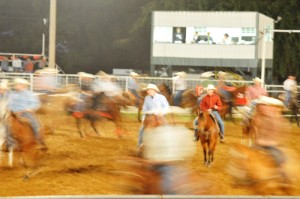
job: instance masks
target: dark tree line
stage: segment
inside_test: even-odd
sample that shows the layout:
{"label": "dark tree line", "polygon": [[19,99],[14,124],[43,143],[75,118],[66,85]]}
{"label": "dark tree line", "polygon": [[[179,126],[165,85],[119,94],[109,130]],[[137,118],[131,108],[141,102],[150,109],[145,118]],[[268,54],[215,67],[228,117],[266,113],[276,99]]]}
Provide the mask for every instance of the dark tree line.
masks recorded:
{"label": "dark tree line", "polygon": [[[156,10],[211,11],[256,11],[275,19],[280,15],[283,19],[275,25],[275,29],[300,29],[300,1],[296,0],[229,0],[225,1],[215,0],[111,0],[57,0],[57,63],[68,73],[74,73],[81,71],[95,73],[101,70],[110,73],[113,68],[130,68],[148,71],[150,59],[151,12]],[[49,10],[50,0],[0,0],[0,52],[16,52],[41,53],[42,33],[48,33],[49,24],[43,25],[43,18],[49,18]],[[293,73],[300,79],[300,62],[298,58],[300,47],[300,35],[296,33],[275,33],[274,40],[274,53],[273,76],[282,82],[288,74]]]}

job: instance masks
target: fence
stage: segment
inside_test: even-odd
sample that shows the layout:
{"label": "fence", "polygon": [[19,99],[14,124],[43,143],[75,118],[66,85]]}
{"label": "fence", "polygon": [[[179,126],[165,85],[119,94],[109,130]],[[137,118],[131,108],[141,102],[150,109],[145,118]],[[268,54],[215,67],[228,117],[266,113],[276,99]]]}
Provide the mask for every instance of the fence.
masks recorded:
{"label": "fence", "polygon": [[[55,74],[52,81],[59,87],[57,88],[62,88],[67,86],[72,85],[80,86],[81,82],[79,76],[75,74]],[[23,73],[0,73],[0,79],[7,79],[11,82],[15,77],[24,78],[30,82],[30,89],[33,91],[38,91],[36,83],[35,85],[36,80],[39,76],[39,74]],[[172,88],[172,78],[148,77],[138,77],[138,82],[142,85],[147,85],[148,83],[152,83],[157,85],[163,83]],[[187,88],[194,88],[199,85],[205,86],[209,84],[216,84],[218,80],[212,79],[187,79]],[[270,96],[275,97],[279,94],[284,92],[283,85],[265,85],[265,89],[266,88]],[[113,76],[113,80],[124,90],[127,90],[129,77],[127,76]],[[228,82],[238,85],[249,85],[253,83],[252,81],[228,80]],[[297,86],[298,90],[300,90],[300,86]]]}

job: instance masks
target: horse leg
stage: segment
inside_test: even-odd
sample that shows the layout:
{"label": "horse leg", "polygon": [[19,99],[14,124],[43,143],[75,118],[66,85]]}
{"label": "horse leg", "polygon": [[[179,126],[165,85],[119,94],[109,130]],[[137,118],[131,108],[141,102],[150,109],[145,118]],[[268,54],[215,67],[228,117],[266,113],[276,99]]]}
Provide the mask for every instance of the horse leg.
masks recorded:
{"label": "horse leg", "polygon": [[100,134],[97,129],[96,126],[96,120],[95,119],[91,119],[90,122],[90,124],[93,129],[96,133],[96,134],[100,136]]}
{"label": "horse leg", "polygon": [[13,165],[13,147],[9,147],[8,149],[9,153],[8,155],[9,159],[8,163],[11,168]]}
{"label": "horse leg", "polygon": [[83,138],[84,137],[80,127],[81,125],[81,119],[77,118],[76,119],[76,125],[81,138]]}
{"label": "horse leg", "polygon": [[207,148],[205,143],[202,144],[203,149],[204,161],[205,166],[207,163]]}

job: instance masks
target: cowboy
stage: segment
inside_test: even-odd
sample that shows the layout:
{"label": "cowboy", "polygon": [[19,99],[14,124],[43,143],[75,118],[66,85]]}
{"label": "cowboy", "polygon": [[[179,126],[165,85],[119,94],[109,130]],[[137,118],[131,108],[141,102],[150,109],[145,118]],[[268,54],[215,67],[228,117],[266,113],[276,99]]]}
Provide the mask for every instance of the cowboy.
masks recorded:
{"label": "cowboy", "polygon": [[19,117],[27,119],[33,129],[34,135],[37,141],[41,146],[41,149],[47,149],[47,148],[40,135],[41,125],[39,121],[35,115],[34,112],[40,108],[41,104],[40,100],[39,100],[38,96],[28,89],[28,86],[31,84],[25,79],[19,78],[15,78],[14,81],[14,86],[15,90],[10,92],[9,97],[9,103],[8,105],[11,111]]}
{"label": "cowboy", "polygon": [[216,89],[215,89],[214,85],[210,84],[209,84],[206,89],[207,89],[207,94],[201,101],[200,105],[200,109],[203,111],[207,111],[214,115],[215,118],[218,122],[218,124],[220,128],[220,141],[223,142],[224,142],[224,124],[222,119],[220,116],[219,112],[222,108],[222,103],[220,97],[215,92]]}
{"label": "cowboy", "polygon": [[140,96],[139,96],[137,91],[139,87],[137,80],[137,77],[140,75],[136,74],[138,73],[132,72],[131,71],[130,76],[128,80],[128,90],[135,96],[136,100],[136,106],[139,106],[139,100]]}
{"label": "cowboy", "polygon": [[159,93],[160,92],[157,86],[153,84],[148,84],[148,86],[146,88],[147,92],[147,96],[145,98],[142,110],[143,112],[142,121],[143,125],[141,127],[139,131],[138,144],[138,151],[141,149],[144,132],[144,122],[145,118],[149,115],[157,115],[162,116],[166,114],[168,112],[169,108],[169,104],[166,98],[166,97]]}
{"label": "cowboy", "polygon": [[246,113],[244,116],[243,123],[247,125],[249,124],[249,120],[252,116],[255,109],[257,103],[257,99],[262,96],[267,96],[267,91],[261,85],[262,82],[260,78],[256,77],[253,80],[254,84],[246,89],[245,93],[247,101],[248,106],[249,107],[245,109],[245,113]]}
{"label": "cowboy", "polygon": [[174,101],[174,106],[179,106],[181,105],[182,97],[183,92],[187,89],[186,80],[185,81],[186,75],[186,73],[182,71],[183,72],[178,72],[174,78],[173,76],[173,88],[174,96],[173,103]]}

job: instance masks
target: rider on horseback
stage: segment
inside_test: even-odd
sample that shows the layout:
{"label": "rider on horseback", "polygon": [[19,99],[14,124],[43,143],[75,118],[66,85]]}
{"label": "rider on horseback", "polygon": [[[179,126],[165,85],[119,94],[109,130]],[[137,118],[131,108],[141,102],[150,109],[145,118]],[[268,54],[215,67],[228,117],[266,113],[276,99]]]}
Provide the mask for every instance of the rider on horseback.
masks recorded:
{"label": "rider on horseback", "polygon": [[275,160],[275,164],[281,169],[281,165],[285,162],[285,157],[282,151],[278,149],[280,137],[280,134],[286,132],[288,125],[287,121],[283,117],[281,112],[282,112],[284,105],[281,101],[271,97],[261,96],[257,101],[255,118],[253,118],[253,124],[256,128],[257,139],[256,137],[256,147],[265,151],[269,153],[271,157]]}
{"label": "rider on horseback", "polygon": [[[218,111],[222,109],[222,103],[219,96],[214,92],[215,90],[215,89],[214,85],[210,84],[207,87],[207,94],[201,101],[200,105],[200,109],[204,111],[207,111],[214,115],[216,120],[218,121],[218,124],[220,128],[220,141],[223,142],[224,142],[224,124],[218,112]],[[197,130],[195,130],[195,141],[197,141],[199,140],[198,133],[196,135]],[[195,120],[194,126],[198,126],[197,121],[199,120]]]}
{"label": "rider on horseback", "polygon": [[37,95],[35,95],[32,91],[28,90],[29,83],[27,80],[20,78],[15,78],[14,80],[15,86],[15,90],[10,92],[9,97],[9,107],[11,111],[19,117],[27,119],[33,129],[34,135],[37,141],[41,146],[41,149],[47,149],[47,148],[42,138],[40,133],[41,127],[41,125],[39,121],[36,117],[34,113],[36,110],[40,108],[41,104],[41,103]]}
{"label": "rider on horseback", "polygon": [[261,96],[267,96],[267,91],[261,85],[261,79],[257,77],[256,77],[252,80],[254,81],[254,85],[247,88],[246,92],[245,92],[249,107],[247,111],[246,109],[246,113],[244,116],[243,122],[246,126],[247,125],[249,124],[249,120],[252,116],[255,109],[257,103],[257,99]]}
{"label": "rider on horseback", "polygon": [[[157,86],[153,84],[148,84],[147,88],[147,94],[148,94],[145,98],[143,106],[143,117],[142,121],[144,122],[145,118],[149,115],[149,116],[153,115],[157,115],[162,116],[166,114],[168,112],[169,108],[169,104],[166,98],[166,97],[159,93],[159,90]],[[138,151],[140,150],[142,145],[144,132],[144,127],[145,129],[144,123],[139,130],[138,145]]]}

